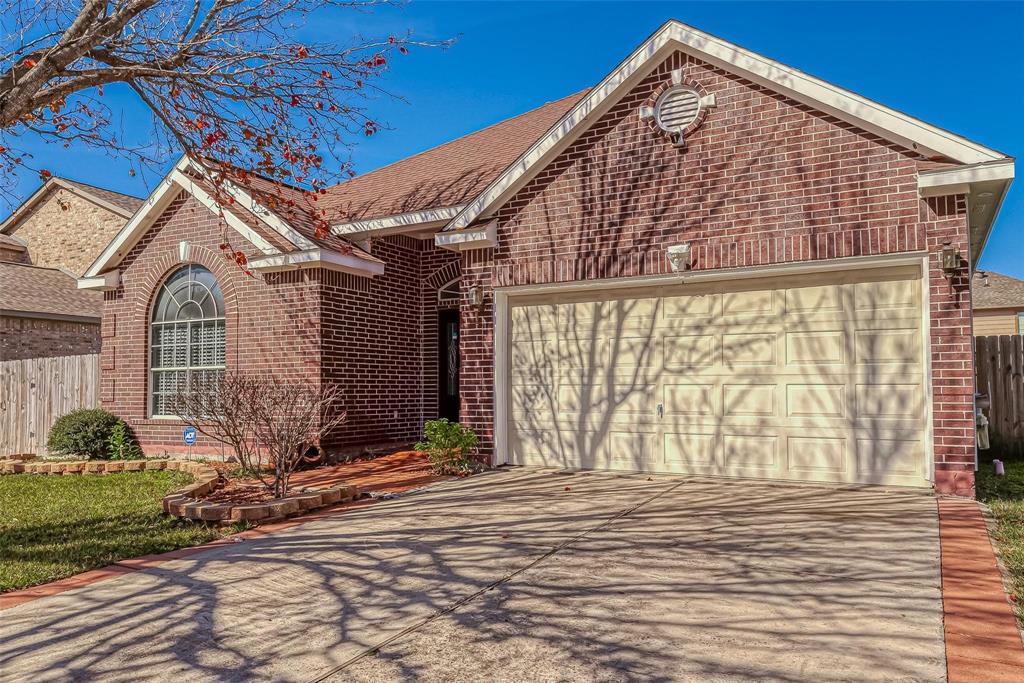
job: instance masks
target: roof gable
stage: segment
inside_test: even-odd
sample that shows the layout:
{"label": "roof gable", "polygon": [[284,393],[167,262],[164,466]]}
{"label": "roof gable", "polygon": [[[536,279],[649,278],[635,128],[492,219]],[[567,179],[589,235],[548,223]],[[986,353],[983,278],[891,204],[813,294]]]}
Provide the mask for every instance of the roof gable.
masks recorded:
{"label": "roof gable", "polygon": [[606,112],[626,93],[672,52],[678,50],[780,93],[922,155],[963,164],[981,164],[1008,159],[1005,155],[745,49],[671,19],[660,28],[575,105],[542,136],[500,174],[445,226],[445,231],[466,229],[481,218],[490,218],[497,208],[562,151],[584,130]]}
{"label": "roof gable", "polygon": [[972,307],[976,310],[1007,308],[1024,308],[1024,280],[989,271],[985,272],[978,271],[973,278],[972,287]]}
{"label": "roof gable", "polygon": [[585,90],[526,112],[329,188],[318,202],[339,234],[383,227],[382,218],[404,216],[409,220],[394,220],[395,226],[445,220],[454,216],[456,211],[445,211],[454,208],[459,209],[477,194],[584,96]]}
{"label": "roof gable", "polygon": [[53,176],[48,180],[20,205],[0,225],[0,232],[9,234],[14,231],[23,217],[57,190],[63,189],[91,202],[125,219],[129,219],[143,203],[142,199],[91,185]]}
{"label": "roof gable", "polygon": [[287,199],[293,199],[300,208],[287,210],[287,219],[261,205],[242,188],[229,184],[226,188],[235,201],[229,206],[218,205],[212,185],[187,158],[183,156],[96,259],[79,281],[79,289],[108,289],[117,285],[116,270],[122,260],[156,222],[159,217],[183,191],[189,193],[212,212],[221,216],[228,225],[255,246],[262,253],[249,260],[250,267],[255,269],[323,266],[357,274],[373,276],[383,271],[383,263],[368,253],[334,236],[317,237],[311,220],[304,219],[300,202],[306,201],[301,192],[281,185],[272,185]]}

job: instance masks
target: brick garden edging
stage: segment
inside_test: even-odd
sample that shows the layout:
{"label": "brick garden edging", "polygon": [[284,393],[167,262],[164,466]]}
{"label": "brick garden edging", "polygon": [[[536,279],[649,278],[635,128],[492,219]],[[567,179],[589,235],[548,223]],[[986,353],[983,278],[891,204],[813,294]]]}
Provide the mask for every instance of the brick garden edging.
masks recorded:
{"label": "brick garden edging", "polygon": [[226,523],[245,521],[275,521],[320,508],[354,500],[359,494],[356,486],[344,483],[318,490],[304,492],[283,498],[260,503],[233,504],[205,502],[201,498],[215,490],[219,479],[218,471],[204,464],[189,461],[167,460],[25,462],[9,460],[0,462],[0,474],[33,474],[56,475],[97,474],[159,470],[181,471],[193,475],[194,482],[168,494],[162,500],[163,510],[167,514],[195,521]]}

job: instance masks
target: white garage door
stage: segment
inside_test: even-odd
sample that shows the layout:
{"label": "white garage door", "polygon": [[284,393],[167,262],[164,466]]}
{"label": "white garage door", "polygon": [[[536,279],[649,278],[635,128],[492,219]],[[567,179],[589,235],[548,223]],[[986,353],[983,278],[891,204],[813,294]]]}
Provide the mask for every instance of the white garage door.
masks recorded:
{"label": "white garage door", "polygon": [[685,284],[671,287],[509,298],[508,435],[511,462],[523,465],[687,473],[809,481],[880,483],[919,486],[928,484],[920,274],[917,267]]}

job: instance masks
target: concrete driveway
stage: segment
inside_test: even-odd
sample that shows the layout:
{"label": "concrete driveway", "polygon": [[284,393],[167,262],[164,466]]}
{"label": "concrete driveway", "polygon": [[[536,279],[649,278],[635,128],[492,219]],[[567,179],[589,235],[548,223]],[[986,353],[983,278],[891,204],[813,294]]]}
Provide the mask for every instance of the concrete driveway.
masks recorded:
{"label": "concrete driveway", "polygon": [[476,680],[895,680],[945,680],[936,505],[929,495],[912,491],[785,486],[708,479],[557,473],[513,470],[490,473],[407,497],[359,509],[15,607],[0,613],[0,677],[4,680],[294,680],[299,681]]}

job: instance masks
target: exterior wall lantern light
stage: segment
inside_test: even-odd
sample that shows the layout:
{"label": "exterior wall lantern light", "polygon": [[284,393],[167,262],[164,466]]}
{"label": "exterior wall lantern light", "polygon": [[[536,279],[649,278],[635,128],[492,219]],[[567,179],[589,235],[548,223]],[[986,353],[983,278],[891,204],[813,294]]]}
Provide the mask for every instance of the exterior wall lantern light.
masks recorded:
{"label": "exterior wall lantern light", "polygon": [[941,251],[941,267],[946,276],[952,276],[960,266],[960,251],[958,247],[949,242],[945,242],[942,246]]}
{"label": "exterior wall lantern light", "polygon": [[469,301],[470,305],[478,308],[482,308],[484,303],[483,290],[480,285],[473,285],[469,290]]}
{"label": "exterior wall lantern light", "polygon": [[691,251],[691,246],[688,242],[669,246],[667,250],[667,255],[673,272],[683,272],[688,271],[692,268]]}

